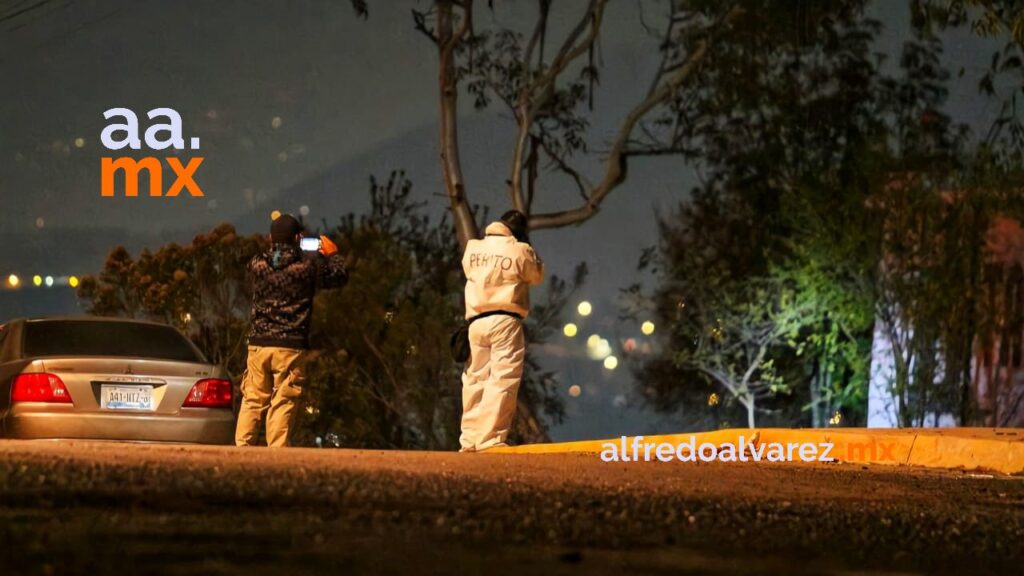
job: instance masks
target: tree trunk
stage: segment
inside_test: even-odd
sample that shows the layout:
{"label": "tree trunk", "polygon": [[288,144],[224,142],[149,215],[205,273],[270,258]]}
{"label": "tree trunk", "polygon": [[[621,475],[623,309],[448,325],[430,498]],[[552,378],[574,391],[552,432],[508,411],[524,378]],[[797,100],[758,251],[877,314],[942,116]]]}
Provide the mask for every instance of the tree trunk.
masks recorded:
{"label": "tree trunk", "polygon": [[810,394],[812,421],[812,427],[817,428],[824,427],[824,419],[822,414],[821,395],[823,363],[819,357],[817,369],[810,380]]}
{"label": "tree trunk", "polygon": [[439,55],[440,123],[440,149],[443,177],[451,212],[461,248],[464,250],[469,240],[479,237],[479,230],[471,209],[465,197],[465,189],[459,154],[457,119],[458,111],[457,107],[458,91],[455,66],[455,49],[467,32],[472,14],[468,10],[463,14],[464,20],[456,32],[454,25],[453,4],[451,0],[438,0],[436,4],[437,8],[437,27]]}
{"label": "tree trunk", "polygon": [[973,221],[970,231],[975,235],[972,239],[969,260],[969,286],[967,294],[967,328],[964,335],[965,339],[963,353],[960,395],[959,426],[969,426],[975,423],[975,411],[974,400],[972,396],[972,363],[974,356],[974,345],[977,322],[978,305],[976,295],[980,287],[980,248],[982,244],[978,238],[982,225],[982,221],[978,207],[973,207]]}
{"label": "tree trunk", "polygon": [[747,409],[748,424],[748,428],[752,429],[755,428],[755,412],[756,406],[754,397],[750,397],[744,404]]}

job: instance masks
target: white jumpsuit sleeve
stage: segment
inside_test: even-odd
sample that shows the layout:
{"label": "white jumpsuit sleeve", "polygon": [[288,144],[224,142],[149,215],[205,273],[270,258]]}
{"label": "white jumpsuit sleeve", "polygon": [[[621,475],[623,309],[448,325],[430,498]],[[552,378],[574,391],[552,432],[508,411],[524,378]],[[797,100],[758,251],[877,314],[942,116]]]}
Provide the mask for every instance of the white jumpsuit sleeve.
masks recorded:
{"label": "white jumpsuit sleeve", "polygon": [[544,275],[544,267],[543,263],[532,247],[524,244],[524,266],[523,273],[525,282],[530,285],[537,285],[542,283]]}

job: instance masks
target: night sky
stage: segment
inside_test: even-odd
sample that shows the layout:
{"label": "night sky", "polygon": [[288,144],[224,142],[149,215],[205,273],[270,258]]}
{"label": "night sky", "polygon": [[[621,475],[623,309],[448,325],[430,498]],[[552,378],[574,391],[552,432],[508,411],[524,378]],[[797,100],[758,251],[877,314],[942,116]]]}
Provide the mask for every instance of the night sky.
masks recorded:
{"label": "night sky", "polygon": [[[347,0],[245,1],[53,0],[17,16],[4,18],[39,1],[0,0],[0,199],[1,281],[14,272],[30,285],[34,274],[59,278],[96,272],[110,247],[121,242],[134,252],[167,241],[186,241],[196,233],[226,220],[245,232],[265,232],[272,209],[297,213],[305,205],[312,223],[366,206],[369,177],[404,168],[416,191],[439,215],[445,206],[437,153],[436,53],[432,44],[413,30],[410,8],[426,9],[428,2],[371,2],[369,20],[358,20]],[[594,315],[582,320],[576,341],[557,348],[545,363],[560,372],[563,395],[574,383],[584,390],[580,398],[567,397],[568,422],[554,430],[555,440],[679,430],[680,423],[632,407],[630,374],[624,364],[611,373],[583,355],[583,340],[593,332],[609,338],[640,336],[639,326],[617,322],[617,291],[635,280],[639,252],[656,241],[653,214],[673,208],[694,184],[694,168],[670,158],[632,163],[629,180],[613,193],[598,216],[581,227],[537,233],[532,239],[553,274],[567,276],[578,261],[586,261],[592,273],[581,297],[594,303]],[[150,108],[172,107],[183,116],[185,137],[200,136],[205,161],[197,173],[205,198],[100,198],[99,189],[103,110],[127,106],[143,118]],[[657,61],[656,41],[643,29],[635,2],[614,2],[600,38],[604,66],[592,121],[591,140],[598,149],[622,114],[646,88]],[[477,113],[464,96],[461,126],[463,165],[471,199],[500,212],[508,207],[504,184],[511,156],[512,124],[500,108]],[[945,39],[953,79],[949,109],[955,119],[980,128],[990,123],[996,106],[976,96],[977,77],[987,65],[992,44],[959,31]],[[76,312],[69,287],[0,289],[0,321],[11,317]],[[884,1],[873,11],[887,26],[877,49],[896,61],[908,20],[906,2]],[[525,31],[536,8],[533,2],[497,2],[497,10],[477,9],[478,27],[494,21]],[[566,180],[545,178],[539,210],[574,206],[578,197]],[[554,38],[577,17],[573,2],[554,3]],[[660,2],[644,1],[645,15],[650,22],[665,11]],[[583,164],[594,176],[599,166]]]}

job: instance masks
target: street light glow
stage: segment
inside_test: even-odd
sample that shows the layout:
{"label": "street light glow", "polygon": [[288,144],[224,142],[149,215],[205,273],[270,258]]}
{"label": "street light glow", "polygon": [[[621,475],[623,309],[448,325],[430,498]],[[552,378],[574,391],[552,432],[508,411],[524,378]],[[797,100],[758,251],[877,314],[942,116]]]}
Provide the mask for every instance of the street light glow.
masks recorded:
{"label": "street light glow", "polygon": [[649,321],[644,321],[641,327],[641,332],[645,335],[649,335],[653,334],[655,330],[655,326],[653,322]]}
{"label": "street light glow", "polygon": [[564,335],[571,338],[576,336],[578,332],[578,327],[573,323],[568,323],[564,326],[563,331]]}
{"label": "street light glow", "polygon": [[54,278],[51,276],[46,276],[45,279],[45,283],[47,287],[52,287],[54,283]]}
{"label": "street light glow", "polygon": [[613,355],[608,355],[604,360],[603,364],[605,369],[610,370],[614,370],[618,365],[618,361],[617,357]]}
{"label": "street light glow", "polygon": [[587,353],[590,358],[594,360],[603,360],[610,356],[612,352],[610,344],[608,340],[597,335],[592,335],[587,342]]}
{"label": "street light glow", "polygon": [[578,304],[577,310],[579,315],[584,317],[589,316],[592,312],[592,304],[588,301],[583,301]]}
{"label": "street light glow", "polygon": [[79,279],[75,276],[70,276],[68,282],[70,287],[74,288],[78,286],[79,284]]}
{"label": "street light glow", "polygon": [[19,287],[20,282],[19,277],[15,274],[10,274],[7,280],[9,285],[13,288]]}
{"label": "street light glow", "polygon": [[43,278],[39,275],[35,275],[33,278],[33,283],[36,287],[41,286],[43,282]]}

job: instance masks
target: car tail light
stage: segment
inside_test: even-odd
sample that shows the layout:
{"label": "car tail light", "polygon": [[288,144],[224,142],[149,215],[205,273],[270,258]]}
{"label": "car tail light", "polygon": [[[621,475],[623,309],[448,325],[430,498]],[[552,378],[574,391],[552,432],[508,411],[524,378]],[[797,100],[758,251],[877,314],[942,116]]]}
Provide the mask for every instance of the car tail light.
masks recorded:
{"label": "car tail light", "polygon": [[28,373],[16,375],[12,383],[11,402],[73,403],[71,397],[65,385],[59,377],[53,374],[45,373]]}
{"label": "car tail light", "polygon": [[228,408],[232,406],[233,394],[233,387],[230,380],[220,379],[205,379],[199,381],[194,385],[183,404],[183,407]]}

